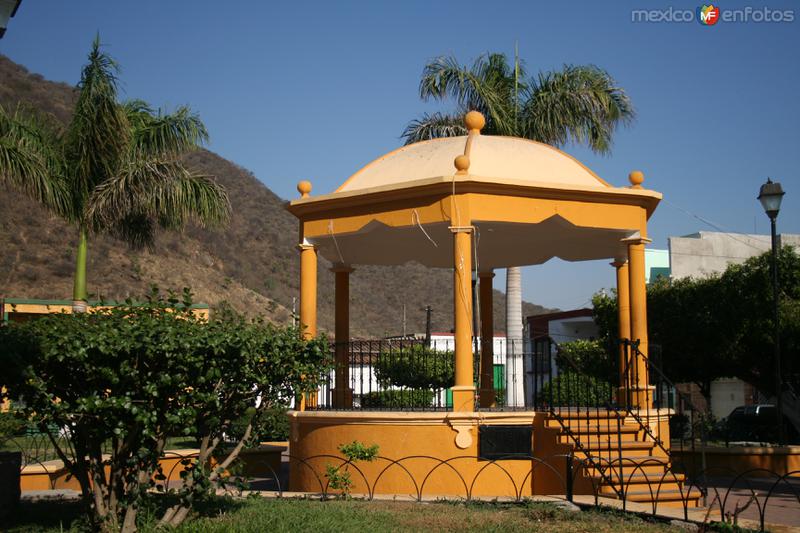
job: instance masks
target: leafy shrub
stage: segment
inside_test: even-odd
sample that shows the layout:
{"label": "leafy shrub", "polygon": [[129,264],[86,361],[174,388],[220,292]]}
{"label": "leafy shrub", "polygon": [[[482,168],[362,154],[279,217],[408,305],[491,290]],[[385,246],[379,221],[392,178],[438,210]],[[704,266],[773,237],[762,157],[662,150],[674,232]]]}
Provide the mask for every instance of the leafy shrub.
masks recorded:
{"label": "leafy shrub", "polygon": [[234,437],[243,435],[248,425],[251,425],[251,438],[252,444],[256,445],[261,442],[270,441],[284,441],[289,439],[290,423],[287,414],[287,407],[279,406],[274,408],[270,408],[254,413],[246,413],[235,421],[230,435]]}
{"label": "leafy shrub", "polygon": [[539,396],[540,401],[554,406],[567,407],[589,407],[604,406],[611,400],[613,388],[611,384],[589,375],[563,371],[543,386]]}
{"label": "leafy shrub", "polygon": [[[182,298],[161,295],[156,288],[146,301],[86,313],[46,315],[36,320],[0,328],[0,365],[4,370],[5,395],[14,400],[24,418],[34,421],[41,432],[50,434],[60,458],[81,487],[95,528],[131,527],[145,494],[164,477],[158,465],[168,437],[179,435],[200,441],[199,458],[184,460],[186,472],[176,493],[176,504],[162,517],[162,526],[177,526],[189,513],[193,504],[206,496],[226,475],[242,448],[254,440],[253,427],[270,418],[266,411],[281,407],[295,394],[317,389],[319,377],[328,370],[327,342],[323,339],[305,341],[296,329],[275,327],[258,320],[248,321],[229,312],[209,322],[191,313],[191,294],[186,288]],[[103,448],[110,445],[114,453],[104,456]],[[59,444],[59,434],[66,435],[67,444]],[[212,455],[217,461],[217,467],[210,469]]]}
{"label": "leafy shrub", "polygon": [[0,412],[0,443],[9,438],[20,435],[26,429],[26,422],[18,417],[13,411],[8,411],[6,412]]}
{"label": "leafy shrub", "polygon": [[617,379],[617,358],[610,356],[606,346],[598,340],[577,339],[572,341],[559,344],[556,360],[559,367],[571,371],[575,371],[593,376],[604,381],[612,381]]}
{"label": "leafy shrub", "polygon": [[361,408],[390,408],[399,409],[422,408],[429,407],[432,405],[435,395],[433,391],[426,389],[411,389],[407,390],[392,390],[378,391],[365,394],[361,396]]}
{"label": "leafy shrub", "polygon": [[406,345],[395,351],[381,353],[374,366],[376,377],[381,386],[386,387],[392,386],[416,389],[442,389],[452,387],[454,383],[455,355],[453,351],[439,352],[420,344]]}

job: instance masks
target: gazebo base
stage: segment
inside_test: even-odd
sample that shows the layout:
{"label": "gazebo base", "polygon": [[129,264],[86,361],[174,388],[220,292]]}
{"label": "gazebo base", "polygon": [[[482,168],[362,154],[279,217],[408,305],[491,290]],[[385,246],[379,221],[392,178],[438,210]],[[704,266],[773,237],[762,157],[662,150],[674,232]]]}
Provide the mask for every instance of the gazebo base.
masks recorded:
{"label": "gazebo base", "polygon": [[[560,466],[555,466],[554,453],[544,454],[538,445],[536,459],[531,455],[533,428],[537,419],[547,419],[548,413],[530,411],[508,412],[401,412],[361,411],[291,411],[290,458],[290,490],[308,492],[332,492],[327,474],[331,468],[349,472],[352,494],[389,494],[417,496],[493,496],[519,498],[536,494],[566,494],[566,484],[563,480],[564,457],[559,457]],[[357,441],[369,446],[377,443],[379,457],[372,461],[358,461],[348,465],[337,447]]]}
{"label": "gazebo base", "polygon": [[[420,499],[440,496],[461,498],[490,497],[521,499],[527,496],[581,494],[652,502],[658,505],[681,505],[696,506],[700,493],[689,486],[684,475],[673,472],[667,450],[653,441],[652,431],[669,443],[668,410],[656,410],[651,413],[652,430],[647,430],[638,422],[644,413],[614,409],[588,408],[556,408],[554,412],[536,411],[487,412],[299,411],[291,411],[289,491],[334,494],[342,491],[369,496],[384,494]],[[378,445],[378,456],[370,460],[348,461],[339,448],[356,441],[366,446]]]}

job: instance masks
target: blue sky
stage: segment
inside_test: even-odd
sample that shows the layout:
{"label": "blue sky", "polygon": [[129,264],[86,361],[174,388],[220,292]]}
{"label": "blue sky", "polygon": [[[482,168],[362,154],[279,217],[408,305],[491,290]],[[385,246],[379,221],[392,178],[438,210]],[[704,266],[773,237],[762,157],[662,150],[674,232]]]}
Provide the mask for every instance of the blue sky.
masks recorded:
{"label": "blue sky", "polygon": [[[642,9],[642,3],[577,3],[429,1],[310,2],[98,1],[24,0],[0,45],[1,53],[50,79],[75,83],[95,32],[122,66],[123,93],[167,108],[187,103],[200,114],[212,134],[211,149],[247,168],[282,198],[296,197],[295,184],[301,179],[311,179],[316,193],[330,192],[361,166],[401,144],[400,134],[410,118],[448,104],[422,103],[417,94],[419,76],[427,59],[451,53],[465,63],[490,50],[513,54],[515,40],[530,72],[557,68],[566,63],[592,63],[607,69],[629,93],[639,114],[635,124],[617,134],[612,155],[599,157],[577,146],[563,147],[612,184],[625,185],[630,169],[643,169],[648,187],[663,192],[665,200],[649,222],[654,247],[665,248],[668,236],[713,229],[688,212],[732,232],[767,232],[768,221],[755,197],[767,175],[781,182],[787,192],[779,221],[780,231],[800,233],[800,30],[800,20],[790,23],[724,23],[707,28],[697,23],[632,23],[631,9]],[[553,261],[545,265],[523,269],[524,297],[530,301],[566,309],[586,304],[594,291],[613,285],[613,269],[602,261],[576,264]],[[800,19],[800,5],[768,1],[720,5],[723,10],[748,6],[793,10]],[[696,9],[697,3],[647,2],[648,9]],[[495,286],[503,289],[503,276],[496,277]]]}

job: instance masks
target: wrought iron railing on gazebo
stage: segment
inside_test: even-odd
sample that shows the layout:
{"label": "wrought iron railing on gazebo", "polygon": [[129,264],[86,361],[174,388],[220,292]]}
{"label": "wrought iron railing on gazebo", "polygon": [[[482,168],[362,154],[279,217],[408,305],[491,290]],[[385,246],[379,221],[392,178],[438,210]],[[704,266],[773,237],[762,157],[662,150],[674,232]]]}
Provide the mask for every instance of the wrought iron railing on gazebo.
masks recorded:
{"label": "wrought iron railing on gazebo", "polygon": [[[320,410],[336,409],[345,410],[445,411],[453,408],[451,391],[455,370],[453,339],[439,339],[399,338],[380,340],[361,340],[331,344],[331,352],[343,351],[347,353],[347,368],[333,368],[323,379],[312,408]],[[558,368],[555,363],[557,346],[545,337],[534,342],[509,340],[493,357],[492,369],[482,369],[479,350],[475,351],[473,358],[473,374],[476,378],[475,409],[504,410],[530,410],[551,404],[548,383],[558,376]],[[337,372],[345,373],[352,401],[336,402],[335,377]],[[481,401],[481,394],[487,395],[488,390],[493,397],[491,402]],[[490,376],[490,384],[481,383],[480,376]]]}

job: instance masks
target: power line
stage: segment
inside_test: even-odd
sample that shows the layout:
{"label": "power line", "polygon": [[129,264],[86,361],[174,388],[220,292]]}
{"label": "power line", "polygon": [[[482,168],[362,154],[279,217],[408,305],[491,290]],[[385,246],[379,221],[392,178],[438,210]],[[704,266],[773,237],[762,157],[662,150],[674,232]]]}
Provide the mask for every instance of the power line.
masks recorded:
{"label": "power line", "polygon": [[760,251],[764,251],[756,245],[736,237],[736,233],[730,231],[707,219],[675,204],[665,199],[661,200],[667,205],[680,211],[698,220],[722,233],[726,234],[734,240],[751,247]]}

